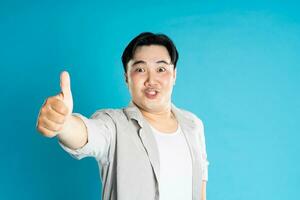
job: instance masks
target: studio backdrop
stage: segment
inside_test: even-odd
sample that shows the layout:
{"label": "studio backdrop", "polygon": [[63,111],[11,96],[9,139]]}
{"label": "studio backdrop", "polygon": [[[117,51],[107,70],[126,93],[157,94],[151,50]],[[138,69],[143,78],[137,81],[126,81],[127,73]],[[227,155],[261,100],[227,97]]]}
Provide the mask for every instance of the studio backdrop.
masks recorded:
{"label": "studio backdrop", "polygon": [[207,187],[207,200],[268,200],[299,199],[300,173],[300,136],[299,132],[300,106],[300,24],[299,3],[291,1],[250,1],[242,3],[238,1],[100,1],[11,1],[1,0],[0,5],[0,78],[1,93],[0,186],[0,200],[7,200],[62,200],[67,199],[78,200],[87,199],[92,200],[101,199],[101,181],[97,164],[93,158],[88,158],[78,161],[69,156],[58,144],[56,138],[48,139],[36,131],[36,121],[40,108],[47,97],[55,95],[60,92],[59,77],[61,71],[66,70],[70,73],[74,104],[74,111],[89,117],[98,109],[126,107],[131,99],[125,83],[121,57],[123,50],[131,39],[140,33],[146,31],[166,34],[172,38],[179,51],[179,59],[177,67],[177,79],[173,94],[173,101],[177,106],[194,112],[204,122],[208,159],[210,163]]}

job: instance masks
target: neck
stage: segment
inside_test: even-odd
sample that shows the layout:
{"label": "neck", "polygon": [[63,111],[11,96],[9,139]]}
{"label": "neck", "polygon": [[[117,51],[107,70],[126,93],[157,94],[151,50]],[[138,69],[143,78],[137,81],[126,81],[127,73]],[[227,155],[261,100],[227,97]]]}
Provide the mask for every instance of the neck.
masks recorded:
{"label": "neck", "polygon": [[151,121],[161,121],[159,122],[163,121],[168,120],[172,119],[171,120],[175,118],[175,117],[172,112],[171,110],[171,106],[170,105],[168,106],[164,109],[160,111],[154,112],[148,111],[141,108],[139,108],[143,116],[147,119]]}

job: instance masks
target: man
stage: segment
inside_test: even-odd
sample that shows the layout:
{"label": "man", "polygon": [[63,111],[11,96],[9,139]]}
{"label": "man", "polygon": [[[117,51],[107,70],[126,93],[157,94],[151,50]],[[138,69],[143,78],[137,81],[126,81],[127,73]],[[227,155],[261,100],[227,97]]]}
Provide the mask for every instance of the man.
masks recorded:
{"label": "man", "polygon": [[102,200],[206,200],[206,192],[207,170],[208,165],[203,127],[201,120],[191,113],[176,107],[171,100],[172,91],[176,78],[176,65],[178,58],[178,53],[171,39],[165,35],[146,32],[140,34],[130,42],[124,51],[122,57],[125,79],[132,99],[128,107],[121,109],[105,109],[96,111],[89,119],[77,113],[73,113],[73,103],[69,75],[66,71],[61,74],[61,93],[46,100],[39,113],[37,128],[44,136],[51,137],[58,136],[60,146],[78,160],[87,156],[94,156],[101,168],[101,173],[103,189]]}

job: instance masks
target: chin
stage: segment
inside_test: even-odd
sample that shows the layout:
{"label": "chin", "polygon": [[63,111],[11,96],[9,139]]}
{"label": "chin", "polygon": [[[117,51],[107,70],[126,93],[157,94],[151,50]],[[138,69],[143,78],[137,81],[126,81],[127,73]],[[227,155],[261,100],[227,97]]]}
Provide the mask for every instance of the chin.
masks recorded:
{"label": "chin", "polygon": [[154,111],[161,111],[165,108],[166,104],[159,102],[150,102],[146,104],[143,105],[148,109],[146,110],[148,110],[151,111],[149,110]]}
{"label": "chin", "polygon": [[136,102],[136,103],[138,106],[139,107],[144,110],[149,111],[151,111],[159,109],[160,105],[155,102],[148,102],[142,101],[144,102]]}
{"label": "chin", "polygon": [[154,99],[152,100],[147,98],[143,96],[142,97],[134,98],[139,100],[133,100],[137,106],[143,109],[143,110],[154,111],[159,111],[163,109],[164,107],[168,105],[169,104],[163,101],[159,98],[160,99]]}

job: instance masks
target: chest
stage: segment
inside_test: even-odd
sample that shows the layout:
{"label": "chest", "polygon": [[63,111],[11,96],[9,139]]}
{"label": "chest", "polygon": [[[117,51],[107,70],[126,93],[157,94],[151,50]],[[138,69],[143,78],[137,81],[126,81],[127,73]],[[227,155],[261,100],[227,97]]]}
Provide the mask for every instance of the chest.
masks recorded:
{"label": "chest", "polygon": [[185,171],[191,171],[192,163],[192,159],[190,150],[187,141],[179,127],[177,131],[171,134],[168,134],[162,133],[156,130],[153,130],[153,134],[156,142],[159,154],[160,166],[161,169],[174,170],[178,172],[180,171],[184,172]]}
{"label": "chest", "polygon": [[178,127],[178,122],[174,119],[170,119],[172,120],[156,121],[148,121],[149,124],[153,127],[161,132],[167,133],[166,134],[175,132],[176,131]]}

